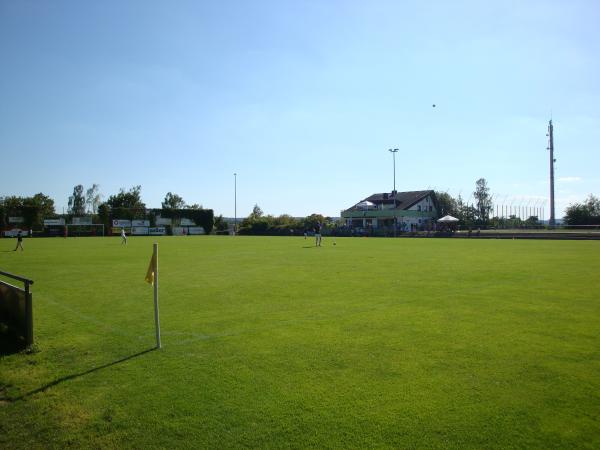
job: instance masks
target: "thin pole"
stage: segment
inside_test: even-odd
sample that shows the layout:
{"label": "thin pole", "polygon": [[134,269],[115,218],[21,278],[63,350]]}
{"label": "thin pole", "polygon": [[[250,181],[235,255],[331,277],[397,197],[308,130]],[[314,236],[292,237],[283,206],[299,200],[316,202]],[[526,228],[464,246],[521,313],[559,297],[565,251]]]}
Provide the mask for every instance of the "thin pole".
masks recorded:
{"label": "thin pole", "polygon": [[396,237],[397,229],[397,215],[396,206],[397,208],[396,199],[396,186],[395,165],[395,156],[399,149],[395,148],[397,149],[389,149],[393,156],[393,184],[394,206],[394,237]]}
{"label": "thin pole", "polygon": [[159,318],[158,293],[158,243],[153,243],[153,259],[155,264],[154,271],[154,314],[155,318],[156,338],[156,348],[161,349],[160,325]]}
{"label": "thin pole", "polygon": [[234,235],[236,235],[237,231],[237,173],[234,173]]}
{"label": "thin pole", "polygon": [[555,209],[554,186],[554,161],[555,163],[554,154],[553,131],[553,125],[550,119],[548,129],[548,136],[549,138],[548,149],[550,152],[549,158],[550,156],[550,213],[549,226],[553,228],[555,225]]}

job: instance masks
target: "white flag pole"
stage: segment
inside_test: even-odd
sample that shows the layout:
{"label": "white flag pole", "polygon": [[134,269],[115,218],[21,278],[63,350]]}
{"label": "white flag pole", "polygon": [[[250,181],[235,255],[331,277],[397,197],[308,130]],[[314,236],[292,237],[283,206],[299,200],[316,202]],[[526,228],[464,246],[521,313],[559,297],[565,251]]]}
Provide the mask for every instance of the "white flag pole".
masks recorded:
{"label": "white flag pole", "polygon": [[156,333],[156,348],[160,349],[161,347],[160,326],[159,319],[158,294],[158,243],[153,243],[153,258],[155,263],[154,272],[154,310]]}

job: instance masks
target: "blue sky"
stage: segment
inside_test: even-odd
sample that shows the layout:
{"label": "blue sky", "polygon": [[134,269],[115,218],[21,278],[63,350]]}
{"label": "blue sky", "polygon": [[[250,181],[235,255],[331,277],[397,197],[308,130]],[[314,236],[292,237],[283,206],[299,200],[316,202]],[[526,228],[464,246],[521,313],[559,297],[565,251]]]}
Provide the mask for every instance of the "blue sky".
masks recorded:
{"label": "blue sky", "polygon": [[593,1],[225,1],[221,2],[183,1],[0,1],[0,150],[2,165],[0,195],[32,195],[40,191],[53,197],[60,213],[75,185],[98,183],[105,199],[123,187],[142,185],[142,196],[148,207],[158,207],[169,190],[226,216],[234,215],[234,171],[237,175],[237,215],[243,218],[256,203],[267,213],[301,216],[316,213],[333,216],[372,193],[392,190],[393,184],[391,148],[399,148],[396,163],[397,190],[436,189],[469,198],[478,178],[484,177],[500,203],[541,206],[545,200],[548,217],[549,175],[546,129],[551,114],[555,128],[557,218],[568,204],[585,199],[590,192],[599,195],[600,89],[600,3]]}

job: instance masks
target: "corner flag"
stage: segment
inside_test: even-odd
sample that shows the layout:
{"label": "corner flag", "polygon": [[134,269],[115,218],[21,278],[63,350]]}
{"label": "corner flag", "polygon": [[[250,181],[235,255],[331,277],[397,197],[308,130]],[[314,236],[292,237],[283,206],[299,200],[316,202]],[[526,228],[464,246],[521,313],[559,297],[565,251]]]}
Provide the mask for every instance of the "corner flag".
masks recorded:
{"label": "corner flag", "polygon": [[154,309],[155,317],[156,339],[157,344],[156,348],[161,349],[160,328],[159,318],[158,297],[158,243],[153,243],[153,254],[146,274],[145,281],[153,285],[154,295]]}
{"label": "corner flag", "polygon": [[153,285],[154,284],[156,269],[156,255],[153,251],[153,254],[151,258],[145,279],[146,282]]}

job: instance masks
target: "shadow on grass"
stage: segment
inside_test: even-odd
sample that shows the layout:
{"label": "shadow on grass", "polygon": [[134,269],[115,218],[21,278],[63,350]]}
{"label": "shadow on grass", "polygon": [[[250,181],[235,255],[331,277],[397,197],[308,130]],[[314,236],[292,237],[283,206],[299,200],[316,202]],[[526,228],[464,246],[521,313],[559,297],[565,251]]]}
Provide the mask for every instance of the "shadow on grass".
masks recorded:
{"label": "shadow on grass", "polygon": [[43,392],[52,387],[67,381],[75,379],[95,372],[130,360],[156,350],[156,348],[151,348],[117,360],[85,371],[65,376],[57,379],[38,388],[23,394],[16,397],[4,397],[0,396],[0,401],[11,402],[15,402],[20,400],[24,400],[33,395]]}
{"label": "shadow on grass", "polygon": [[2,323],[0,323],[0,357],[9,355],[29,350],[26,343],[23,339],[13,333]]}

